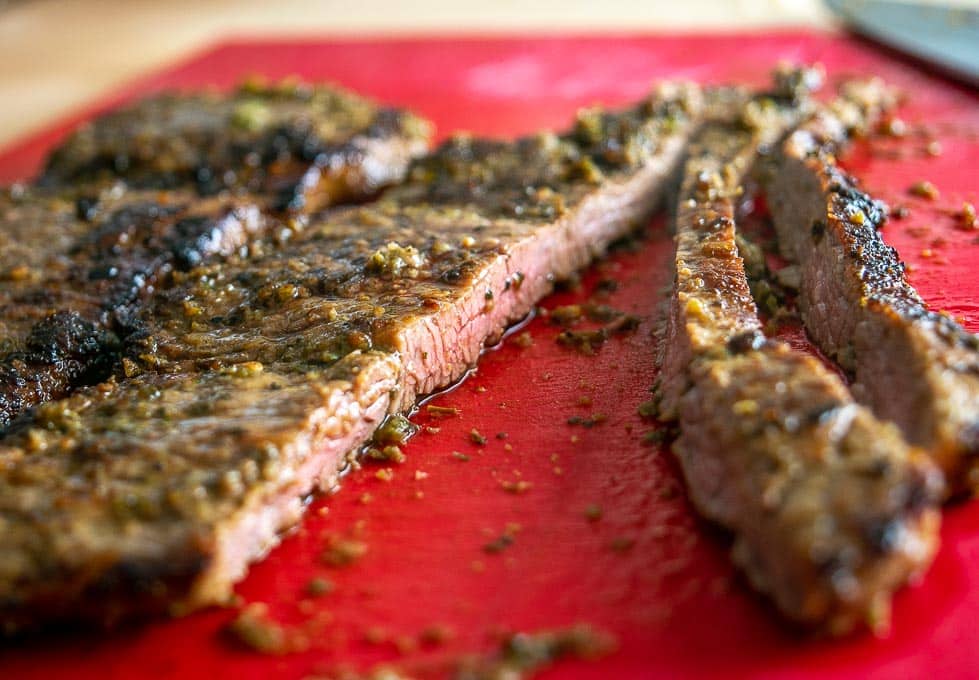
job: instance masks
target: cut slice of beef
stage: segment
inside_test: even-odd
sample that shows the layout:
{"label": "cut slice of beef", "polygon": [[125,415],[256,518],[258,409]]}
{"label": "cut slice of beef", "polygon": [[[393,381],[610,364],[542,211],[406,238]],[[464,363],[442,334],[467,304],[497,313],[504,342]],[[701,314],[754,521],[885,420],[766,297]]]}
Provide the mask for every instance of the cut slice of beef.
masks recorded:
{"label": "cut slice of beef", "polygon": [[895,426],[878,420],[865,408],[854,403],[842,381],[815,358],[768,339],[762,333],[735,238],[735,207],[744,177],[762,149],[775,143],[800,112],[795,108],[778,104],[758,126],[715,125],[707,127],[693,144],[677,206],[676,229],[676,277],[662,368],[660,393],[663,416],[679,421],[680,435],[673,445],[697,511],[733,532],[733,559],[757,589],[770,597],[786,618],[839,635],[858,625],[886,626],[892,593],[928,567],[938,544],[940,474],[922,453],[906,444]]}
{"label": "cut slice of beef", "polygon": [[0,544],[0,621],[7,632],[36,627],[48,620],[85,619],[110,625],[124,617],[165,612],[181,613],[191,607],[227,601],[231,584],[243,576],[248,563],[263,556],[278,540],[279,532],[299,520],[311,490],[335,486],[339,468],[386,416],[399,369],[393,356],[354,352],[329,366],[310,371],[280,371],[246,363],[221,371],[165,376],[152,373],[121,382],[111,381],[39,407],[28,425],[21,421],[0,445]]}
{"label": "cut slice of beef", "polygon": [[311,210],[324,205],[360,199],[401,178],[411,158],[425,152],[431,132],[429,123],[403,110],[387,108],[340,88],[285,81],[277,84],[247,83],[230,94],[163,94],[104,115],[78,131],[50,155],[40,183],[60,186],[118,178],[137,188],[193,187],[204,196],[230,189],[243,190],[269,196],[277,207],[297,211]]}
{"label": "cut slice of beef", "polygon": [[[51,156],[41,187],[0,200],[0,245],[6,246],[0,256],[0,432],[25,409],[105,378],[114,366],[144,294],[167,284],[170,274],[247,249],[258,252],[302,228],[304,217],[269,218],[268,208],[306,210],[322,204],[361,198],[402,177],[411,158],[425,149],[430,127],[409,113],[384,108],[339,89],[286,83],[273,86],[247,85],[230,95],[163,95],[104,116],[80,130]],[[138,189],[126,191],[117,178]]]}
{"label": "cut slice of beef", "polygon": [[417,397],[459,379],[483,349],[551,289],[648,217],[659,202],[699,116],[699,92],[693,87],[663,86],[656,95],[625,111],[588,111],[566,135],[543,134],[509,143],[458,137],[413,167],[406,185],[387,191],[376,204],[318,214],[283,247],[247,258],[205,264],[175,275],[172,286],[143,307],[124,365],[127,376],[48,403],[17,422],[0,443],[0,620],[11,631],[56,619],[86,618],[109,623],[125,615],[184,610],[222,601],[253,560],[258,559],[301,514],[303,495],[329,484],[386,415],[412,407]]}
{"label": "cut slice of beef", "polygon": [[799,302],[808,333],[823,350],[855,377],[854,394],[880,417],[897,422],[910,442],[924,447],[945,472],[951,494],[979,488],[979,340],[946,315],[930,311],[905,277],[905,267],[895,250],[885,244],[878,230],[886,218],[886,209],[861,190],[856,180],[841,170],[834,159],[854,127],[867,127],[894,98],[878,81],[850,83],[836,105],[814,118],[785,141],[766,186],[781,248],[800,265],[802,280]]}

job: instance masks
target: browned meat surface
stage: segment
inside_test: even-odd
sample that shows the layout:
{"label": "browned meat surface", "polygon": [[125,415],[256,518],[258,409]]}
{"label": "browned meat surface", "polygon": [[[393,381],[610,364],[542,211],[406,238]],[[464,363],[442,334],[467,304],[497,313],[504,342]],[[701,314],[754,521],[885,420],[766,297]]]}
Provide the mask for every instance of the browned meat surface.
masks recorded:
{"label": "browned meat surface", "polygon": [[[381,107],[340,89],[285,83],[272,86],[249,84],[230,95],[163,95],[106,115],[80,130],[52,155],[39,188],[0,200],[0,245],[6,246],[0,256],[0,432],[24,410],[105,378],[119,359],[120,348],[132,330],[132,320],[145,293],[167,285],[171,273],[247,249],[257,252],[303,227],[302,217],[278,221],[261,214],[265,207],[308,210],[321,204],[361,198],[402,177],[411,158],[425,150],[429,125],[405,112]],[[126,191],[114,178],[124,178],[135,190]]]}
{"label": "browned meat surface", "polygon": [[139,191],[70,200],[67,195],[40,190],[0,203],[0,239],[11,242],[0,256],[0,271],[6,273],[0,283],[0,432],[22,411],[50,399],[59,398],[78,385],[91,384],[106,378],[118,359],[122,339],[131,331],[133,314],[146,293],[165,283],[171,272],[185,270],[205,260],[230,255],[269,230],[270,221],[262,217],[257,207],[243,200],[224,197],[201,198],[186,192]]}
{"label": "browned meat surface", "polygon": [[853,126],[867,126],[891,98],[879,83],[853,83],[833,107],[811,121],[785,141],[767,188],[781,248],[802,268],[800,307],[809,334],[821,348],[855,376],[854,394],[880,417],[897,422],[910,442],[924,447],[946,474],[950,493],[977,489],[979,482],[979,338],[966,332],[949,316],[930,311],[907,280],[898,254],[884,243],[877,229],[885,221],[885,209],[857,187],[857,182],[837,166],[835,156]]}
{"label": "browned meat surface", "polygon": [[677,165],[700,108],[694,88],[668,86],[627,112],[586,111],[566,135],[543,134],[509,143],[459,138],[413,166],[406,184],[385,193],[377,204],[317,214],[282,247],[217,265],[209,263],[175,274],[172,286],[143,307],[124,364],[127,375],[39,407],[0,440],[0,621],[9,631],[50,620],[86,618],[108,623],[130,614],[183,610],[222,601],[245,571],[301,513],[303,495],[334,483],[338,472],[386,415],[411,407],[418,396],[455,381],[475,362],[481,349],[553,287],[651,214]]}
{"label": "browned meat surface", "polygon": [[705,516],[730,530],[734,538],[732,557],[757,589],[769,596],[784,615],[793,620],[837,635],[860,625],[886,625],[892,593],[928,566],[938,545],[940,475],[920,451],[907,446],[896,427],[878,420],[865,408],[854,404],[844,384],[817,360],[763,336],[735,239],[735,203],[745,174],[760,149],[774,143],[796,116],[791,106],[752,127],[715,125],[705,129],[693,144],[678,202],[676,222],[676,279],[662,373],[661,404],[665,417],[677,419],[681,432],[674,445],[694,505]]}
{"label": "browned meat surface", "polygon": [[329,204],[362,198],[401,178],[411,158],[425,152],[431,131],[430,124],[404,111],[380,106],[343,89],[286,81],[277,84],[249,83],[230,94],[163,94],[108,114],[81,128],[51,155],[41,180],[42,184],[66,185],[120,178],[137,188],[171,188],[190,185],[202,195],[211,195],[230,188],[268,195],[276,208],[307,211]]}

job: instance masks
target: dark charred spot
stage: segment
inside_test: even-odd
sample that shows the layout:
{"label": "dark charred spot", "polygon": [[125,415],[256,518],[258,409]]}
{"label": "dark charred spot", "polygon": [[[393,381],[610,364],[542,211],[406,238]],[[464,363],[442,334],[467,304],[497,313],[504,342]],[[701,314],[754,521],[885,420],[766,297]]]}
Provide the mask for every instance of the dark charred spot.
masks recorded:
{"label": "dark charred spot", "polygon": [[198,194],[202,196],[211,196],[220,193],[225,187],[222,173],[216,172],[210,167],[206,165],[201,165],[194,170],[193,175],[194,186]]}
{"label": "dark charred spot", "polygon": [[103,301],[103,308],[107,314],[112,315],[120,308],[131,304],[139,298],[150,279],[151,273],[146,271],[147,265],[136,265],[132,266],[125,266],[119,274],[111,279],[109,285],[100,289],[99,294]]}
{"label": "dark charred spot", "polygon": [[50,315],[33,326],[26,341],[24,352],[9,356],[0,365],[0,431],[6,428],[17,415],[32,407],[49,400],[62,397],[75,386],[91,384],[107,377],[120,351],[119,339],[100,325],[84,318],[76,312],[61,311]]}
{"label": "dark charred spot", "polygon": [[119,275],[120,271],[118,266],[106,264],[95,266],[89,269],[87,277],[90,281],[113,279]]}
{"label": "dark charred spot", "polygon": [[811,234],[814,242],[817,243],[821,240],[825,233],[826,229],[826,223],[821,220],[816,220],[812,223],[811,230]]}
{"label": "dark charred spot", "polygon": [[201,216],[192,216],[178,221],[174,226],[174,235],[170,241],[170,251],[177,269],[186,271],[203,262],[205,258],[216,250],[219,239],[219,235],[215,233],[218,228],[212,218]]}
{"label": "dark charred spot", "polygon": [[943,476],[927,471],[921,471],[908,486],[904,506],[907,511],[913,514],[928,508],[933,508],[943,500],[946,492],[946,484]]}
{"label": "dark charred spot", "polygon": [[81,220],[90,222],[94,220],[98,213],[99,201],[97,197],[90,197],[84,196],[77,199],[76,204],[76,216]]}
{"label": "dark charred spot", "polygon": [[118,154],[112,158],[111,163],[112,170],[118,175],[124,175],[129,169],[131,164],[129,156],[126,154]]}
{"label": "dark charred spot", "polygon": [[139,343],[150,335],[146,322],[140,315],[140,309],[131,307],[119,310],[112,315],[119,336],[122,340],[122,346],[127,355],[134,345]]}
{"label": "dark charred spot", "polygon": [[462,269],[459,267],[454,267],[445,271],[441,276],[441,280],[447,283],[452,284],[458,283],[461,279],[463,275]]}
{"label": "dark charred spot", "polygon": [[836,402],[826,404],[812,408],[805,412],[804,417],[805,421],[811,425],[817,425],[823,423],[832,416],[839,406]]}
{"label": "dark charred spot", "polygon": [[[307,123],[298,122],[276,127],[270,130],[259,144],[262,165],[267,170],[270,165],[277,162],[292,159],[299,159],[306,163],[321,163],[321,157],[327,156],[329,151],[323,141]],[[326,158],[322,158],[322,163],[329,162]]]}
{"label": "dark charred spot", "polygon": [[722,215],[712,218],[706,225],[706,227],[714,231],[718,231],[734,227],[734,222],[732,218],[726,215]]}
{"label": "dark charred spot", "polygon": [[891,461],[888,458],[882,457],[873,461],[867,470],[868,475],[879,478],[885,477],[893,468]]}
{"label": "dark charred spot", "polygon": [[758,330],[751,330],[732,336],[727,343],[727,348],[730,353],[735,354],[742,354],[751,351],[755,351],[760,349],[765,346],[767,340],[762,332]]}
{"label": "dark charred spot", "polygon": [[295,185],[285,190],[278,193],[272,201],[271,209],[280,212],[299,212],[306,206],[306,198],[299,186]]}
{"label": "dark charred spot", "polygon": [[30,385],[17,365],[12,362],[3,362],[0,366],[0,432],[4,432],[10,425],[15,416],[23,410],[27,400],[26,396],[30,394]]}
{"label": "dark charred spot", "polygon": [[68,360],[83,361],[106,352],[118,351],[118,339],[100,326],[85,319],[75,312],[62,312],[54,313],[38,323],[32,328],[26,343],[29,359],[36,362],[55,363]]}
{"label": "dark charred spot", "polygon": [[162,206],[155,203],[137,203],[119,209],[108,215],[88,237],[82,239],[75,247],[73,254],[89,252],[96,258],[123,255],[127,249],[131,249],[130,243],[141,244],[153,233],[158,220],[175,214],[180,208]]}
{"label": "dark charred spot", "polygon": [[905,528],[903,519],[897,518],[889,518],[880,520],[873,520],[867,523],[864,528],[864,535],[870,546],[880,554],[887,554],[894,551],[900,544]]}
{"label": "dark charred spot", "polygon": [[868,226],[878,229],[886,222],[889,210],[884,202],[873,199],[857,187],[856,180],[837,169],[833,175],[829,188],[838,197],[833,206],[837,212],[842,212],[842,217],[848,217],[847,211],[861,211],[869,222]]}

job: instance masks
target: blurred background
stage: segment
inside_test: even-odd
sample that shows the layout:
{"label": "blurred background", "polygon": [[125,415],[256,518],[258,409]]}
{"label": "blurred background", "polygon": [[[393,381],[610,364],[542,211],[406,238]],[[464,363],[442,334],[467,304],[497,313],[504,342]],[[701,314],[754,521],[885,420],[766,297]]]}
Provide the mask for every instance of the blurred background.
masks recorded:
{"label": "blurred background", "polygon": [[[834,31],[836,21],[820,0],[488,0],[469,2],[465,0],[175,0],[0,0],[0,141],[0,146],[57,118],[106,91],[149,70],[160,67],[226,37],[298,35],[403,35],[450,34],[750,30],[792,26]],[[979,6],[979,0],[945,0],[945,4]]]}

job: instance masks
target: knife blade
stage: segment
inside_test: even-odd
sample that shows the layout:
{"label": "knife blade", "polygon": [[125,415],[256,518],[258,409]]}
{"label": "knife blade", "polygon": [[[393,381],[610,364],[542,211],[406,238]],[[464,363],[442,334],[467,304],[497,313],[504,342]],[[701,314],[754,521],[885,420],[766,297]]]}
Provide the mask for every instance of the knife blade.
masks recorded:
{"label": "knife blade", "polygon": [[903,2],[891,0],[825,0],[828,7],[858,33],[925,61],[939,66],[975,86],[979,86],[979,10],[971,7]]}

